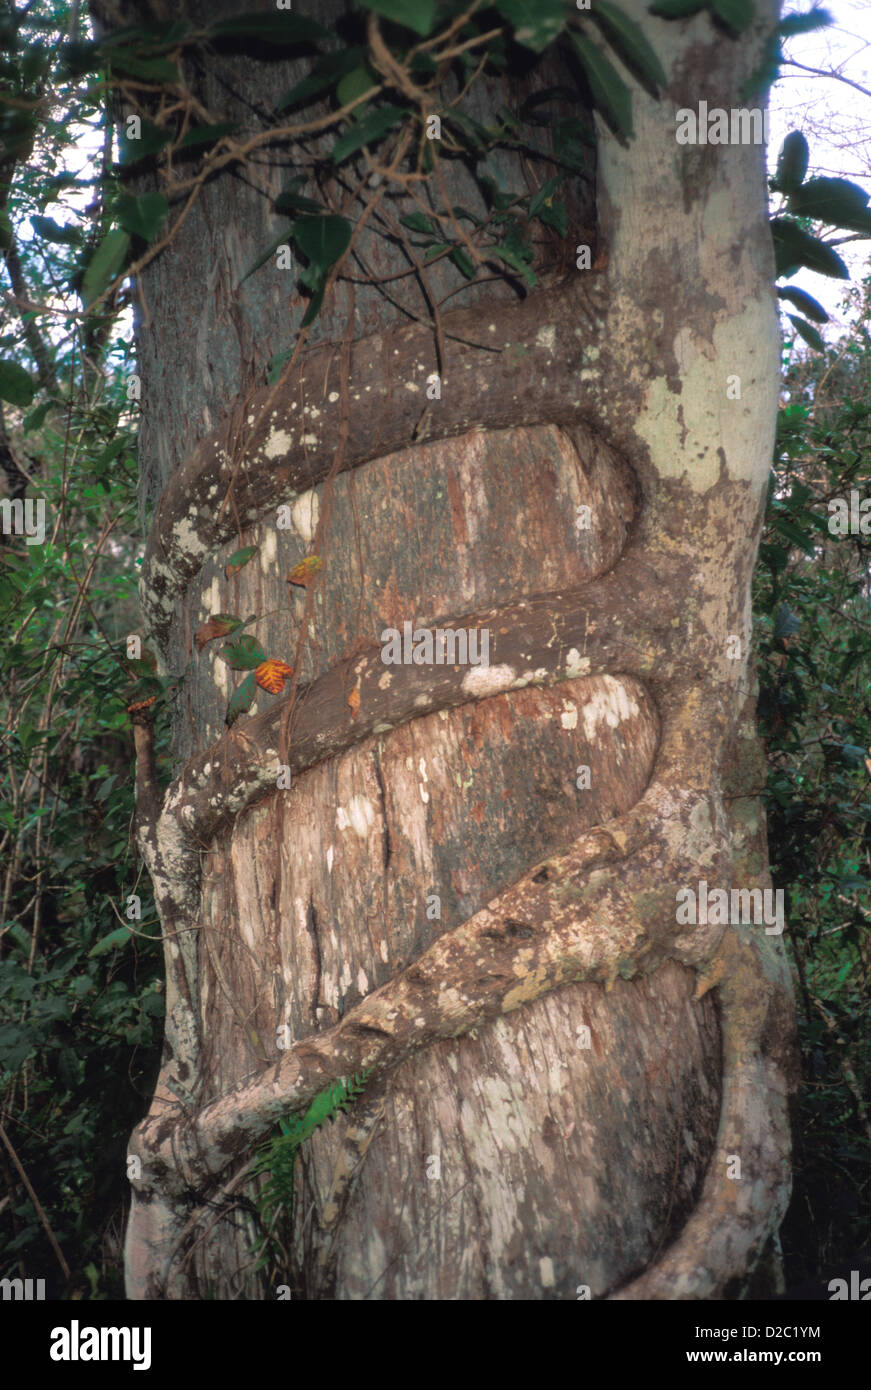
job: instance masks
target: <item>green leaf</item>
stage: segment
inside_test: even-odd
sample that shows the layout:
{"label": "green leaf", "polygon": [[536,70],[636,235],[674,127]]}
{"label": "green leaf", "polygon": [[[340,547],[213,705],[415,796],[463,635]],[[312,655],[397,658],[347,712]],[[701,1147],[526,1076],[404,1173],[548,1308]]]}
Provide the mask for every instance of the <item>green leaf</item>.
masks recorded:
{"label": "green leaf", "polygon": [[782,19],[776,31],[785,38],[823,28],[833,23],[832,17],[828,11],[821,7],[814,7],[808,13],[788,15]]}
{"label": "green leaf", "polygon": [[292,356],[295,348],[288,348],[282,352],[274,355],[269,361],[267,368],[267,384],[271,386],[280,378],[283,368],[286,363]]}
{"label": "green leaf", "polygon": [[566,10],[560,0],[495,0],[495,7],[512,26],[514,41],[536,52],[542,52],[562,31],[566,18]]}
{"label": "green leaf", "polygon": [[123,193],[118,201],[117,213],[118,221],[125,230],[140,237],[146,241],[151,241],[157,236],[169,211],[169,203],[163,195],[155,192],[151,192],[135,196]]}
{"label": "green leaf", "polygon": [[457,110],[451,110],[445,113],[445,119],[449,125],[458,128],[468,148],[476,155],[486,158],[489,153],[489,137],[486,127]]}
{"label": "green leaf", "polygon": [[562,201],[556,201],[544,206],[538,215],[541,222],[554,228],[562,238],[568,235],[568,217],[565,205]]}
{"label": "green leaf", "polygon": [[130,234],[121,228],[112,228],[106,234],[94,253],[85,272],[82,287],[82,299],[87,308],[106,288],[122,268],[125,262],[130,243]]}
{"label": "green leaf", "polygon": [[309,261],[323,273],[344,255],[350,243],[353,229],[346,219],[336,215],[318,216],[305,214],[298,218],[293,229],[293,240]]}
{"label": "green leaf", "polygon": [[345,106],[379,85],[377,80],[365,65],[361,65],[342,77],[338,84],[336,91],[336,97],[340,106]]}
{"label": "green leaf", "polygon": [[361,0],[362,7],[412,30],[420,36],[425,37],[431,34],[436,15],[436,0]]}
{"label": "green leaf", "polygon": [[309,74],[286,92],[277,104],[276,110],[280,111],[288,107],[302,102],[307,103],[314,97],[332,88],[342,76],[360,66],[368,51],[366,47],[359,46],[331,54],[317,61]]}
{"label": "green leaf", "polygon": [[864,231],[871,235],[871,211],[867,208],[868,196],[860,186],[846,179],[819,176],[804,183],[791,194],[788,206],[791,213],[852,230]]}
{"label": "green leaf", "polygon": [[117,948],[128,945],[132,939],[129,929],[125,926],[119,926],[98,941],[94,947],[88,952],[88,959],[104,955]]}
{"label": "green leaf", "polygon": [[802,319],[792,315],[788,315],[789,320],[794,326],[800,337],[813,349],[820,352],[824,352],[826,347],[825,343],[816,328]]}
{"label": "green leaf", "polygon": [[26,432],[30,432],[40,428],[51,409],[51,401],[44,401],[25,417],[23,424]]}
{"label": "green leaf", "polygon": [[209,30],[210,36],[217,39],[234,38],[254,38],[270,45],[296,45],[300,43],[326,39],[331,36],[329,31],[315,21],[288,11],[277,14],[243,14],[216,22]]}
{"label": "green leaf", "polygon": [[178,145],[178,150],[214,143],[222,137],[232,133],[238,128],[235,122],[226,121],[212,124],[207,124],[195,127],[187,132]]}
{"label": "green leaf", "polygon": [[645,79],[655,95],[658,89],[667,87],[667,77],[659,59],[637,22],[630,18],[608,0],[594,0],[591,14],[611,46],[628,67],[636,71]]}
{"label": "green leaf", "polygon": [[559,188],[562,181],[559,177],[554,177],[546,181],[530,201],[530,215],[538,217],[542,222],[555,228],[561,236],[566,236],[568,228],[568,222],[566,208],[562,201],[555,201],[554,196]]}
{"label": "green leaf", "polygon": [[719,18],[736,34],[742,33],[753,20],[754,11],[753,0],[710,0],[711,8],[714,14]]}
{"label": "green leaf", "polygon": [[792,131],[785,138],[779,154],[773,186],[775,191],[791,194],[800,186],[806,175],[809,161],[809,149],[807,141],[800,131]]}
{"label": "green leaf", "polygon": [[786,539],[809,555],[813,555],[815,543],[813,538],[782,516],[775,515],[771,523],[772,529],[776,530]]}
{"label": "green leaf", "polygon": [[120,50],[112,52],[109,56],[109,64],[110,68],[142,80],[162,85],[171,85],[180,84],[182,80],[178,67],[166,58],[156,57],[144,59]]}
{"label": "green leaf", "polygon": [[324,279],[318,279],[309,285],[313,292],[311,299],[301,323],[301,327],[306,327],[316,318],[322,306],[325,292],[325,283]]}
{"label": "green leaf", "polygon": [[218,653],[219,657],[234,670],[253,670],[267,659],[265,652],[256,638],[251,634],[242,634],[235,642],[229,643],[222,647]]}
{"label": "green leaf", "polygon": [[5,249],[12,245],[13,233],[12,223],[8,211],[4,208],[0,208],[0,248]]}
{"label": "green leaf", "polygon": [[521,106],[519,114],[522,121],[528,124],[547,126],[553,125],[557,117],[546,111],[540,115],[535,114],[540,106],[553,101],[568,102],[576,102],[576,93],[567,87],[554,86],[533,94],[526,98]]}
{"label": "green leaf", "polygon": [[624,140],[630,138],[633,132],[630,90],[607,58],[595,44],[585,36],[573,31],[571,36],[587,79],[596,109],[614,132]]}
{"label": "green leaf", "polygon": [[122,164],[129,165],[155,154],[173,139],[172,132],[157,126],[153,122],[142,119],[139,139],[129,138],[126,132],[126,123],[122,130],[119,143],[120,147],[120,159]]}
{"label": "green leaf", "polygon": [[811,296],[800,289],[791,287],[778,287],[777,292],[779,298],[789,301],[810,319],[817,323],[825,323],[829,321],[829,316],[822,306]]}
{"label": "green leaf", "polygon": [[656,0],[649,8],[651,13],[662,16],[667,19],[677,19],[693,15],[707,6],[707,0]]}
{"label": "green leaf", "polygon": [[400,219],[402,225],[411,230],[422,234],[434,236],[438,235],[437,229],[429,218],[419,211],[415,211]]}
{"label": "green leaf", "polygon": [[77,226],[66,225],[60,224],[50,217],[33,214],[30,218],[31,225],[36,233],[42,238],[49,241],[62,244],[76,245],[81,244],[82,236],[81,229]]}
{"label": "green leaf", "polygon": [[293,226],[289,225],[266,249],[248,269],[239,284],[246,280],[267,261],[271,258],[277,249],[282,245],[289,244],[293,233]]}
{"label": "green leaf", "polygon": [[466,279],[470,280],[474,279],[476,272],[476,267],[474,262],[465,249],[459,246],[454,246],[450,254],[449,258],[460,270]]}
{"label": "green leaf", "polygon": [[225,564],[225,577],[229,579],[244,567],[258,551],[258,547],[254,545],[251,545],[241,548],[233,553],[228,559]]}
{"label": "green leaf", "polygon": [[785,218],[774,218],[770,224],[774,241],[777,276],[783,275],[790,266],[803,265],[819,273],[835,278],[848,279],[849,273],[843,261],[833,249],[803,230],[797,223]]}
{"label": "green leaf", "polygon": [[529,210],[530,216],[537,216],[541,207],[550,199],[560,186],[561,180],[557,175],[547,180],[530,199]]}
{"label": "green leaf", "polygon": [[8,359],[0,359],[0,398],[18,406],[27,406],[31,403],[35,389],[34,383],[28,373],[16,363]]}
{"label": "green leaf", "polygon": [[252,670],[244,679],[234,692],[228,703],[225,715],[225,723],[229,727],[243,714],[247,713],[256,698],[258,690],[254,672]]}
{"label": "green leaf", "polygon": [[278,195],[275,200],[274,207],[277,212],[293,213],[304,212],[320,214],[326,213],[326,208],[314,200],[297,193],[294,188],[289,188]]}
{"label": "green leaf", "polygon": [[537,284],[537,276],[528,264],[513,250],[504,245],[492,248],[490,254],[499,258],[519,273],[531,288]]}
{"label": "green leaf", "polygon": [[376,142],[397,125],[407,114],[405,109],[390,103],[370,112],[352,125],[350,129],[337,139],[332,149],[331,156],[334,163],[339,163],[362,146]]}

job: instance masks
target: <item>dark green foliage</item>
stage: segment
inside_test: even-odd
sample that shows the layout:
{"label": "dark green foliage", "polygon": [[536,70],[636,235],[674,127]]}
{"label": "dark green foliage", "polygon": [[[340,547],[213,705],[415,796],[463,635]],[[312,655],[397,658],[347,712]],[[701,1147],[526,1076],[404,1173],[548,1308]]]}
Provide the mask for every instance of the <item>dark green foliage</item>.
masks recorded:
{"label": "dark green foliage", "polygon": [[766,802],[773,879],[786,893],[790,944],[799,982],[800,1034],[804,1079],[794,1114],[795,1171],[794,1197],[782,1235],[790,1285],[849,1258],[867,1242],[871,1164],[867,1105],[871,1090],[871,1012],[868,987],[871,948],[871,534],[831,535],[829,500],[871,497],[871,347],[865,332],[871,284],[866,283],[857,327],[834,354],[794,362],[787,371],[768,514],[754,590],[760,685],[759,718],[769,763]]}
{"label": "dark green foliage", "polygon": [[332,1083],[317,1095],[303,1115],[291,1115],[279,1122],[278,1133],[259,1150],[251,1175],[269,1174],[268,1179],[260,1189],[257,1201],[257,1208],[264,1235],[259,1249],[260,1261],[258,1267],[263,1267],[277,1256],[281,1258],[286,1247],[276,1243],[272,1233],[277,1219],[287,1233],[290,1229],[293,1217],[295,1163],[300,1149],[316,1129],[340,1113],[347,1113],[353,1101],[361,1095],[371,1074],[365,1071],[358,1075]]}

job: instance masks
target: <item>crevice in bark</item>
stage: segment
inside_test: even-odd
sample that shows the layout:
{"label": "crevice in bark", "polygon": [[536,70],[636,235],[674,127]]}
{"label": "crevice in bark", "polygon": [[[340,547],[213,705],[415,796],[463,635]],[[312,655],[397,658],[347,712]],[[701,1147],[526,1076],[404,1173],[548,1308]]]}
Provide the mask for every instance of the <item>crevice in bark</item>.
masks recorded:
{"label": "crevice in bark", "polygon": [[[435,330],[405,324],[353,343],[347,376],[342,375],[342,344],[312,348],[286,380],[256,392],[201,443],[173,475],[158,504],[143,563],[141,598],[148,625],[159,646],[165,649],[178,600],[206,558],[218,545],[274,505],[285,502],[327,478],[335,461],[336,443],[344,422],[342,397],[346,395],[354,418],[339,466],[342,472],[414,442],[442,439],[476,428],[497,429],[541,423],[568,425],[580,421],[603,429],[620,410],[624,377],[610,361],[603,280],[593,272],[557,283],[516,303],[495,303],[484,316],[478,306],[444,315],[450,388],[438,399],[427,399],[428,378],[438,369]],[[407,389],[397,389],[397,368]]]}

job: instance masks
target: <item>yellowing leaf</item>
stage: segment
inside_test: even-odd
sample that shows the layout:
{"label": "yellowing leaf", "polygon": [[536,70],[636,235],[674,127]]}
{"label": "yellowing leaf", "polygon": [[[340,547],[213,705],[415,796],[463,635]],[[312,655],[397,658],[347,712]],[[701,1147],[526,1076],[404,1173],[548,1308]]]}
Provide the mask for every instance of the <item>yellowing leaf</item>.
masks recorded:
{"label": "yellowing leaf", "polygon": [[293,674],[294,669],[279,659],[267,659],[258,665],[254,673],[257,684],[262,688],[272,694],[280,694],[283,690],[286,679]]}
{"label": "yellowing leaf", "polygon": [[198,651],[201,651],[208,642],[218,637],[226,636],[233,632],[242,625],[242,620],[235,616],[224,614],[215,614],[197,628],[194,635],[194,641]]}
{"label": "yellowing leaf", "polygon": [[314,555],[305,558],[294,566],[287,578],[287,582],[305,588],[311,581],[323,568],[323,559],[319,556]]}

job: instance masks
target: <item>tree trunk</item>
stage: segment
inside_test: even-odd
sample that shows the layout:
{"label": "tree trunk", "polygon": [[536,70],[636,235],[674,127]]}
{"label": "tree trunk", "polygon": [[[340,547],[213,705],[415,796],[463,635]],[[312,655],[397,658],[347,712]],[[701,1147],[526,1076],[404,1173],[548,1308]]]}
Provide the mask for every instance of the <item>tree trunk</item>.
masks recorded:
{"label": "tree trunk", "polygon": [[[780,937],[760,925],[680,922],[680,890],[770,888],[759,794],[764,773],[754,730],[749,595],[773,443],[779,348],[762,147],[676,144],[677,108],[735,107],[773,21],[769,3],[741,39],[724,37],[706,13],[674,24],[624,0],[661,57],[670,85],[656,100],[633,82],[634,138],[621,144],[597,118],[597,163],[565,189],[569,231],[537,246],[538,288],[500,279],[470,286],[445,258],[428,271],[429,298],[416,275],[376,285],[410,263],[376,228],[415,209],[406,184],[349,173],[309,180],[302,191],[359,219],[377,204],[298,354],[274,387],[264,386],[266,362],[293,346],[307,301],[275,257],[244,277],[282,228],[270,205],[313,146],[286,141],[229,162],[201,188],[169,248],[142,271],[137,333],[142,391],[143,502],[156,504],[143,572],[143,611],[167,671],[185,677],[173,714],[174,782],[158,793],[147,712],[136,715],[141,846],[155,885],[167,946],[167,1029],[163,1069],[151,1110],[130,1143],[140,1162],[127,1237],[128,1294],[134,1298],[275,1297],[278,1284],[305,1298],[451,1299],[604,1297],[707,1298],[735,1295],[776,1231],[788,1200],[792,995]],[[247,1164],[280,1117],[304,1108],[330,1081],[367,1072],[366,1092],[301,1149],[285,1266],[257,1270]],[[212,120],[236,119],[250,136],[309,65],[206,50],[184,60],[185,79]],[[266,695],[226,733],[223,714],[239,677],[193,634],[217,612],[249,617],[264,652],[296,668],[285,700]],[[384,663],[384,634],[404,625],[489,633],[489,664]],[[525,76],[480,79],[470,95],[480,120],[538,87],[576,85],[577,71],[554,54]],[[451,203],[487,213],[466,163],[442,159]],[[533,190],[545,177],[515,152],[498,152],[506,188]],[[308,590],[286,584],[292,566],[314,552],[324,566]],[[223,1],[187,15],[204,24],[237,8]],[[250,544],[256,557],[227,580],[228,557]],[[592,245],[596,268],[574,269],[579,243]],[[327,27],[343,6],[321,3],[316,18]],[[434,329],[428,303],[450,294]],[[144,173],[134,189],[164,185]]]}

